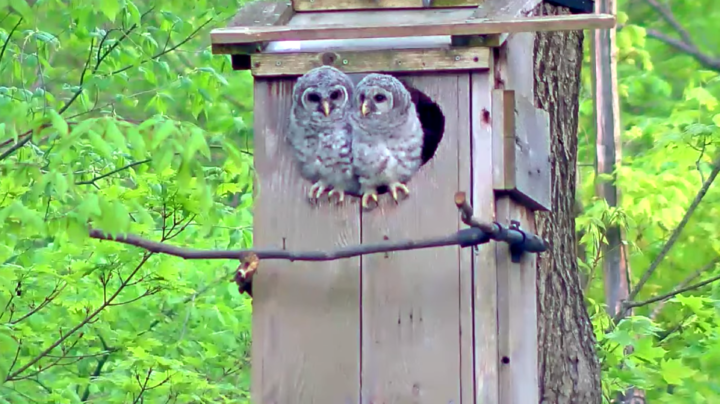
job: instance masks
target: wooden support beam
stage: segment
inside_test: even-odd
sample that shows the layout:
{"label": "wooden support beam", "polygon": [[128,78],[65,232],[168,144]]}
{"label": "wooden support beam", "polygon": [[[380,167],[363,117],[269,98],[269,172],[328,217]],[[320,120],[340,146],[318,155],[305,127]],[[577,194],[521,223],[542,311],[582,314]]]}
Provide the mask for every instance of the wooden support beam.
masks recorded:
{"label": "wooden support beam", "polygon": [[530,100],[510,90],[493,90],[492,99],[493,151],[493,160],[497,162],[494,169],[494,188],[498,191],[505,191],[531,209],[540,210],[549,210],[551,205],[550,196],[550,183],[549,116],[545,111],[534,107]]}
{"label": "wooden support beam", "polygon": [[306,53],[266,53],[252,55],[251,71],[255,77],[301,75],[314,68],[325,65],[333,66],[346,73],[430,71],[487,70],[489,66],[490,49],[484,47],[470,47],[466,48],[434,49],[419,49],[368,51],[353,51]]}
{"label": "wooden support beam", "polygon": [[414,23],[401,23],[390,26],[378,26],[369,21],[364,25],[352,26],[330,25],[302,26],[277,26],[231,27],[215,29],[211,33],[212,44],[246,44],[269,41],[277,41],[368,38],[458,35],[473,35],[547,31],[561,31],[591,29],[605,29],[614,27],[616,23],[616,16],[604,14],[551,16],[519,18],[500,18],[493,20],[466,20],[435,23],[431,22],[421,25]]}
{"label": "wooden support beam", "polygon": [[[372,9],[387,9],[410,8],[425,8],[425,1],[421,0],[293,0],[293,6],[296,11],[304,11],[343,10]],[[428,7],[473,7],[482,4],[483,0],[430,0]]]}

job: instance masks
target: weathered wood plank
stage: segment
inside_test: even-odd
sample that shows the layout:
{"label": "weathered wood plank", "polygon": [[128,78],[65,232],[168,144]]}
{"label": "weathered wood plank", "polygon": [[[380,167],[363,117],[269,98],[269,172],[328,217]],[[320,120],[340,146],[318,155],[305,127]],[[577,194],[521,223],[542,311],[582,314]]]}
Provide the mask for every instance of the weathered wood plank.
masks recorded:
{"label": "weathered wood plank", "polygon": [[[342,10],[361,9],[376,9],[380,10],[394,8],[424,8],[424,0],[293,0],[293,7],[298,11]],[[428,7],[470,7],[482,4],[483,0],[431,0]]]}
{"label": "weathered wood plank", "polygon": [[513,148],[516,155],[513,173],[515,185],[513,192],[520,202],[524,202],[526,206],[536,210],[549,210],[551,206],[550,140],[549,117],[545,111],[534,107],[532,101],[523,96],[516,94],[515,98],[516,124],[516,130]]}
{"label": "weathered wood plank", "polygon": [[[507,18],[527,16],[543,0],[487,0],[476,9],[470,19],[486,19],[493,20]],[[509,35],[507,32],[492,36],[484,40],[490,43],[488,46],[498,47],[505,43]]]}
{"label": "weathered wood plank", "polygon": [[545,111],[535,108],[531,101],[511,90],[493,90],[493,135],[496,141],[493,146],[493,157],[496,162],[493,169],[494,189],[509,192],[512,196],[532,209],[541,210],[550,210],[550,178],[549,117]]}
{"label": "weathered wood plank", "polygon": [[[509,248],[506,243],[496,243],[498,303],[499,353],[500,360],[499,379],[499,403],[509,404],[539,403],[537,349],[536,254],[523,254],[521,263],[512,263]],[[509,225],[511,220],[518,220],[522,228],[530,232],[535,232],[533,212],[506,196],[496,199],[496,214],[498,222]]]}
{"label": "weathered wood plank", "polygon": [[500,89],[494,89],[491,94],[492,99],[491,112],[492,135],[494,139],[492,143],[493,151],[493,179],[494,189],[499,190],[505,190],[514,189],[515,185],[513,174],[515,165],[514,141],[515,131],[515,116],[514,111],[515,105],[514,92]]}
{"label": "weathered wood plank", "polygon": [[[473,264],[474,282],[473,294],[475,331],[474,344],[475,398],[463,398],[463,403],[489,404],[498,402],[498,382],[497,275],[495,247],[493,242],[480,246],[475,256]],[[471,77],[472,85],[472,162],[473,190],[471,194],[474,216],[486,222],[495,222],[495,197],[493,189],[493,137],[491,119],[492,104],[491,93],[494,83],[494,75],[492,70],[482,73],[473,73]]]}
{"label": "weathered wood plank", "polygon": [[251,26],[261,26],[284,25],[288,23],[294,14],[293,8],[291,3],[287,1],[251,1],[243,4],[228,26],[230,27]]}
{"label": "weathered wood plank", "polygon": [[[415,403],[419,404],[460,403],[460,339],[458,333],[461,325],[459,309],[460,293],[459,252],[456,248],[439,248],[414,252],[401,252],[363,257],[362,354],[362,403]],[[380,196],[380,207],[362,214],[362,237],[364,243],[380,242],[384,239],[422,238],[457,231],[461,223],[452,197],[458,188],[458,140],[460,136],[469,137],[469,118],[468,75],[432,74],[399,77],[433,99],[443,110],[446,120],[444,136],[433,159],[428,162],[408,185],[411,191],[410,197],[396,205],[387,194]]]}
{"label": "weathered wood plank", "polygon": [[[461,403],[471,404],[475,402],[474,341],[475,336],[473,296],[474,274],[476,250],[472,248],[459,249],[460,269],[460,305],[460,385]],[[461,106],[469,111],[464,125],[468,128],[461,126],[460,134],[457,138],[459,167],[458,177],[459,181],[458,191],[463,190],[473,195],[473,138],[475,121],[474,113],[471,109],[475,100],[475,94],[473,94],[473,78],[477,75],[468,72],[467,76],[460,76],[458,98],[462,100],[467,100],[467,106]],[[492,186],[486,185],[486,192],[492,197]],[[462,223],[461,228],[466,227]],[[460,121],[459,126],[464,124]]]}
{"label": "weathered wood plank", "polygon": [[412,16],[408,15],[401,22],[383,26],[371,20],[362,25],[354,26],[343,25],[289,26],[235,27],[219,28],[211,31],[211,41],[215,44],[235,44],[282,40],[286,41],[303,40],[370,38],[450,35],[472,35],[546,31],[557,31],[591,29],[607,29],[615,26],[615,17],[611,15],[598,14],[582,15],[550,16],[519,18],[500,18],[493,20],[466,20],[446,22],[432,22],[420,24],[412,20]]}
{"label": "weathered wood plank", "polygon": [[473,14],[473,18],[482,19],[496,19],[506,17],[514,17],[526,15],[534,9],[543,0],[486,0],[476,8]]}
{"label": "weathered wood plank", "polygon": [[408,21],[420,25],[428,23],[436,23],[458,21],[463,21],[472,15],[475,8],[451,8],[449,9],[425,9],[395,10],[391,9],[380,12],[373,10],[366,10],[335,12],[307,12],[297,13],[287,25],[295,27],[312,27],[320,25],[337,25],[353,27],[364,26],[370,22],[375,26],[395,25],[400,21]]}
{"label": "weathered wood plank", "polygon": [[[290,2],[266,1],[253,1],[255,2],[245,3],[236,14],[228,27],[261,26],[286,25],[295,14]],[[249,68],[250,58],[244,55],[260,52],[267,46],[266,42],[253,43],[253,44],[228,47],[227,45],[221,44],[212,44],[211,49],[214,54],[228,54],[241,55],[232,57],[233,68],[238,67],[236,70],[245,69]]]}
{"label": "weathered wood plank", "polygon": [[[357,404],[359,400],[360,328],[359,257],[337,261],[314,263],[271,261],[263,262],[253,281],[253,307],[252,386],[253,402],[259,404],[310,403],[340,403]],[[284,248],[296,250],[328,249],[360,243],[359,210],[356,198],[349,198],[341,208],[323,201],[317,208],[306,202],[305,197],[310,185],[299,176],[284,138],[291,102],[293,79],[255,80],[255,165],[258,177],[254,227],[255,248]]]}
{"label": "weathered wood plank", "polygon": [[257,77],[272,76],[302,75],[311,69],[324,65],[331,65],[347,73],[388,72],[419,71],[443,71],[489,69],[489,48],[476,47],[471,48],[436,49],[430,50],[394,50],[355,52],[350,51],[311,53],[293,53],[257,54],[252,56],[252,74]]}

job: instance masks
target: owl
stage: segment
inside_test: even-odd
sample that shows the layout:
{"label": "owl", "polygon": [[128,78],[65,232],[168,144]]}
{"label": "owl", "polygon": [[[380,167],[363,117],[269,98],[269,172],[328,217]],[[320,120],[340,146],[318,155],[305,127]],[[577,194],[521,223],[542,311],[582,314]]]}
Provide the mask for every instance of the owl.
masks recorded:
{"label": "owl", "polygon": [[349,114],[353,100],[353,82],[346,74],[335,68],[328,66],[323,66],[311,70],[298,79],[293,89],[290,123],[287,137],[299,166],[301,176],[313,183],[308,195],[311,200],[317,200],[327,189],[329,198],[337,194],[339,203],[345,199],[345,192],[359,193],[359,184],[353,172],[351,146],[351,126],[349,120]]}
{"label": "owl", "polygon": [[358,178],[363,207],[368,208],[371,199],[378,203],[377,188],[386,185],[394,200],[398,203],[398,191],[403,191],[408,197],[410,192],[406,184],[419,169],[422,163],[423,131],[415,106],[408,91],[401,82],[392,76],[379,74],[369,74],[358,83],[355,89],[355,103],[350,119],[353,126],[352,142],[353,168]]}

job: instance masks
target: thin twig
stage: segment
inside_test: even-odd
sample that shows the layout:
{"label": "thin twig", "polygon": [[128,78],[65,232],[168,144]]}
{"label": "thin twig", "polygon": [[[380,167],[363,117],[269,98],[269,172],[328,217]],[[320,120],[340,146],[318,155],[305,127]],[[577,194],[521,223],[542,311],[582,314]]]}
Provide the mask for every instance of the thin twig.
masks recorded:
{"label": "thin twig", "polygon": [[152,56],[148,59],[143,60],[136,64],[131,64],[119,69],[112,72],[108,75],[113,75],[118,74],[125,71],[143,64],[151,60],[153,60],[173,51],[186,43],[195,37],[200,30],[214,20],[211,18],[203,23],[188,36],[177,44],[169,48],[164,49],[160,52]]}
{"label": "thin twig", "polygon": [[693,43],[693,41],[689,33],[679,22],[675,17],[672,11],[666,6],[661,4],[656,0],[645,0],[648,4],[658,12],[662,17],[680,36],[685,43],[690,46],[697,48]]}
{"label": "thin twig", "polygon": [[682,288],[678,289],[666,294],[649,299],[644,301],[634,302],[630,301],[625,304],[625,308],[632,308],[644,306],[650,304],[661,301],[669,299],[679,294],[697,289],[719,280],[720,280],[720,275],[716,276],[701,282]]}
{"label": "thin twig", "polygon": [[[651,276],[659,266],[680,237],[680,235],[704,197],[712,184],[720,172],[720,153],[714,163],[713,169],[694,199],[681,221],[673,231],[670,237],[665,244],[658,255],[651,264],[649,268],[643,274],[641,278],[627,298],[627,302],[631,302],[635,299]],[[626,304],[624,304],[622,309],[617,314],[614,319],[616,324],[625,314]]]}
{"label": "thin twig", "polygon": [[[672,290],[674,291],[679,290],[687,286],[691,282],[706,272],[712,270],[720,261],[720,257],[713,260],[709,263],[694,272],[688,276],[679,284]],[[652,319],[656,318],[664,307],[668,300],[667,299],[662,301],[654,308],[649,317]]]}
{"label": "thin twig", "polygon": [[101,305],[94,311],[88,315],[74,327],[45,349],[27,363],[17,370],[7,375],[4,381],[10,381],[17,380],[18,376],[44,358],[60,345],[64,343],[64,341],[87,324],[93,320],[110,304],[114,301],[125,288],[126,284],[139,271],[152,255],[153,254],[145,254],[139,263],[108,300]]}
{"label": "thin twig", "polygon": [[23,21],[23,18],[21,17],[9,33],[7,38],[3,45],[2,49],[0,51],[0,61],[2,61],[2,59],[7,48],[10,42],[12,37],[19,26]]}
{"label": "thin twig", "polygon": [[98,181],[118,173],[136,166],[148,163],[152,160],[150,159],[146,159],[140,161],[134,162],[114,170],[102,175],[95,177],[90,180],[76,182],[75,185],[91,185]]}

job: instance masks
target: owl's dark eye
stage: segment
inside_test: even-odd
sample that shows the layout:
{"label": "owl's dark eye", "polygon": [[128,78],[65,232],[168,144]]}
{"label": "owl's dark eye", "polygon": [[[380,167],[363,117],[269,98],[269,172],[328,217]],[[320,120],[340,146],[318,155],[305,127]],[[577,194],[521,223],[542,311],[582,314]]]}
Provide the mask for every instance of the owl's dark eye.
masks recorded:
{"label": "owl's dark eye", "polygon": [[333,100],[337,100],[340,96],[340,91],[338,90],[334,90],[330,95],[330,99]]}
{"label": "owl's dark eye", "polygon": [[384,102],[387,99],[385,95],[381,94],[378,94],[374,96],[374,101],[378,103]]}
{"label": "owl's dark eye", "polygon": [[307,97],[308,101],[313,102],[315,103],[320,102],[321,98],[318,94],[314,93],[310,93]]}
{"label": "owl's dark eye", "polygon": [[365,100],[365,96],[364,94],[360,94],[359,96],[359,100],[362,104]]}

